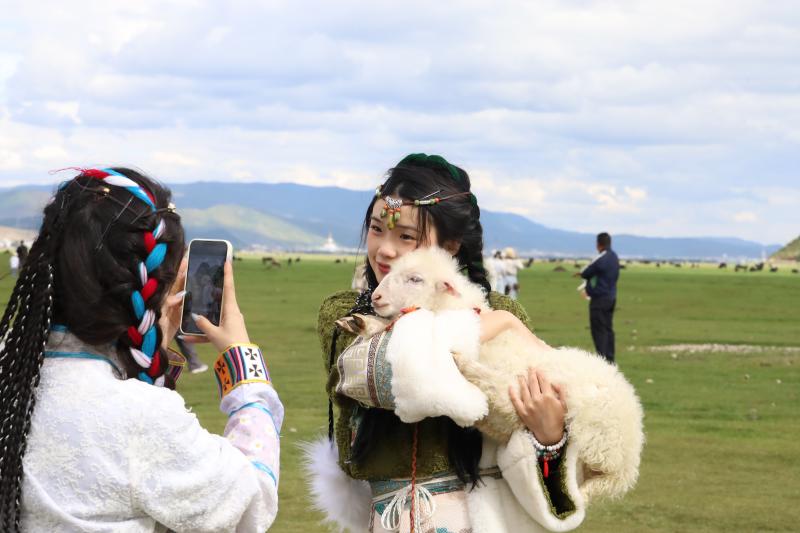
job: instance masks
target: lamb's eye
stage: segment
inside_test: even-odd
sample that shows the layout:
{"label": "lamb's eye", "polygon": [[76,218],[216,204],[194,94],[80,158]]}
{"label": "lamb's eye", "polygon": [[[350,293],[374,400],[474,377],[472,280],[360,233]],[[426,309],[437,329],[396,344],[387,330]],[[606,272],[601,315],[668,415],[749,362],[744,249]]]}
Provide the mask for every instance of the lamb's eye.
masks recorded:
{"label": "lamb's eye", "polygon": [[413,275],[408,278],[408,280],[409,282],[417,284],[421,283],[424,281],[423,278],[420,277],[415,275]]}

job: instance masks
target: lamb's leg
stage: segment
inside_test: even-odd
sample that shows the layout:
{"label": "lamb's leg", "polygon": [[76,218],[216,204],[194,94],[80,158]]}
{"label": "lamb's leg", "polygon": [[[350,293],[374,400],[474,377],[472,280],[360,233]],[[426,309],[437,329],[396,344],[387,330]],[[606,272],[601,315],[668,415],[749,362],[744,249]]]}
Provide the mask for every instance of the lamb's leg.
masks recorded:
{"label": "lamb's leg", "polygon": [[340,319],[335,322],[337,326],[348,332],[358,335],[364,338],[369,338],[384,330],[389,321],[384,319],[369,315],[354,314]]}
{"label": "lamb's leg", "polygon": [[453,355],[457,368],[467,380],[477,386],[487,397],[489,405],[489,412],[487,416],[475,423],[475,427],[487,436],[501,443],[507,442],[514,430],[523,426],[511,403],[508,391],[510,380],[501,372],[480,362],[461,357],[457,354]]}

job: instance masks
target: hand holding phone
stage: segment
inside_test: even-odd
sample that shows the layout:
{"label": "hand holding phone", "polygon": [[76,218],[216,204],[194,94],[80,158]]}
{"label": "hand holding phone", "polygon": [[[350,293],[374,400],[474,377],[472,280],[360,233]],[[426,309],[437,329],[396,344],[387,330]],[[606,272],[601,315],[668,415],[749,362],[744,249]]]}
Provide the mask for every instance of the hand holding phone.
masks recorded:
{"label": "hand holding phone", "polygon": [[218,327],[213,324],[206,317],[198,315],[194,317],[195,323],[205,336],[214,346],[220,352],[235,344],[245,344],[250,343],[243,315],[239,309],[236,299],[233,276],[233,268],[230,260],[224,263],[224,285],[222,307],[222,317]]}
{"label": "hand holding phone", "polygon": [[197,240],[190,241],[185,286],[186,293],[182,313],[181,331],[188,342],[202,342],[209,341],[221,352],[233,344],[250,343],[243,316],[240,311],[236,299],[231,259],[232,255],[232,248],[229,242],[217,240]]}
{"label": "hand holding phone", "polygon": [[223,314],[222,302],[224,290],[223,277],[224,277],[223,266],[230,258],[232,254],[232,245],[226,240],[194,239],[189,243],[188,252],[188,267],[185,282],[185,296],[182,314],[181,331],[182,335],[203,335],[203,331],[195,324],[194,315],[205,316],[213,325],[219,325]]}

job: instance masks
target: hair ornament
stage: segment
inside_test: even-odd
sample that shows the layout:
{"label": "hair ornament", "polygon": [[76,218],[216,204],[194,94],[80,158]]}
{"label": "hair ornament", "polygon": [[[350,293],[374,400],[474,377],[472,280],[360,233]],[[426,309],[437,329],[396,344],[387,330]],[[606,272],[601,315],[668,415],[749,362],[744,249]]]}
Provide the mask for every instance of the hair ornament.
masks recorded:
{"label": "hair ornament", "polygon": [[400,218],[400,212],[401,208],[404,204],[403,200],[386,196],[384,199],[384,206],[380,213],[380,217],[383,218],[389,217],[387,224],[388,229],[393,230]]}
{"label": "hair ornament", "polygon": [[[403,205],[418,207],[435,205],[443,201],[458,197],[473,194],[468,191],[457,193],[443,197],[433,196],[441,191],[436,191],[420,199],[412,200],[405,200],[388,196],[382,197],[385,203],[380,213],[380,217],[383,218],[389,217],[386,223],[388,230],[393,230],[400,218],[400,210]],[[378,193],[380,193],[380,188],[377,189]]]}
{"label": "hair ornament", "polygon": [[[155,310],[147,308],[147,303],[157,291],[159,284],[157,279],[150,277],[151,273],[160,267],[166,256],[168,244],[158,241],[165,231],[165,221],[159,218],[153,231],[146,231],[143,235],[143,245],[147,255],[144,261],[140,261],[137,268],[141,288],[131,293],[131,306],[138,324],[130,326],[126,332],[131,344],[129,351],[134,360],[143,370],[136,376],[142,381],[159,386],[164,386],[164,376],[157,376],[161,371],[161,353],[158,347],[158,337]],[[109,167],[104,169],[79,169],[84,176],[100,180],[104,185],[101,191],[105,194],[111,191],[105,185],[123,188],[130,192],[132,196],[111,223],[115,222],[135,197],[147,205],[151,213],[157,216],[158,211],[153,195],[133,180]],[[99,248],[108,229],[106,228],[100,241]],[[170,204],[167,210],[174,210],[174,205]]]}

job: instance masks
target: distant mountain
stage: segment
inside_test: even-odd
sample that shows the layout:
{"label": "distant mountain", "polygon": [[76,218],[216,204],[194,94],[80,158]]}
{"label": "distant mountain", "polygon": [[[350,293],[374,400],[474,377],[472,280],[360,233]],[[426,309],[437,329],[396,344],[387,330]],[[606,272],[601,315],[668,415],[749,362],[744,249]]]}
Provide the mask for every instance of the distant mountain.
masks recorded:
{"label": "distant mountain", "polygon": [[0,226],[0,249],[16,249],[20,241],[26,241],[29,245],[36,236],[36,232],[31,230],[12,227]]}
{"label": "distant mountain", "polygon": [[49,186],[22,186],[10,189],[0,189],[0,225],[23,229],[38,229],[41,222],[41,215],[43,207],[51,196],[53,187]]}
{"label": "distant mountain", "polygon": [[223,238],[229,240],[237,248],[245,247],[255,243],[270,246],[285,248],[303,247],[312,248],[321,246],[324,242],[323,238],[306,231],[277,217],[263,213],[257,210],[237,205],[216,205],[205,209],[185,208],[180,212],[186,231],[187,240],[193,238]]}
{"label": "distant mountain", "polygon": [[[174,202],[183,218],[188,237],[228,238],[238,248],[254,245],[286,249],[314,249],[319,247],[330,233],[340,246],[355,248],[359,246],[366,208],[373,193],[369,191],[356,191],[332,187],[314,187],[292,184],[198,182],[172,185]],[[593,254],[595,235],[550,228],[516,214],[482,210],[481,221],[484,228],[486,251],[511,246],[525,255],[589,256]],[[620,234],[613,236],[614,247],[622,256],[658,259],[713,259],[727,257],[731,260],[760,257],[778,250],[780,245],[769,245],[733,238],[657,238]],[[38,228],[42,208],[54,187],[28,186],[0,191],[0,225],[24,228]]]}
{"label": "distant mountain", "polygon": [[777,260],[800,261],[800,236],[773,254],[769,259]]}

